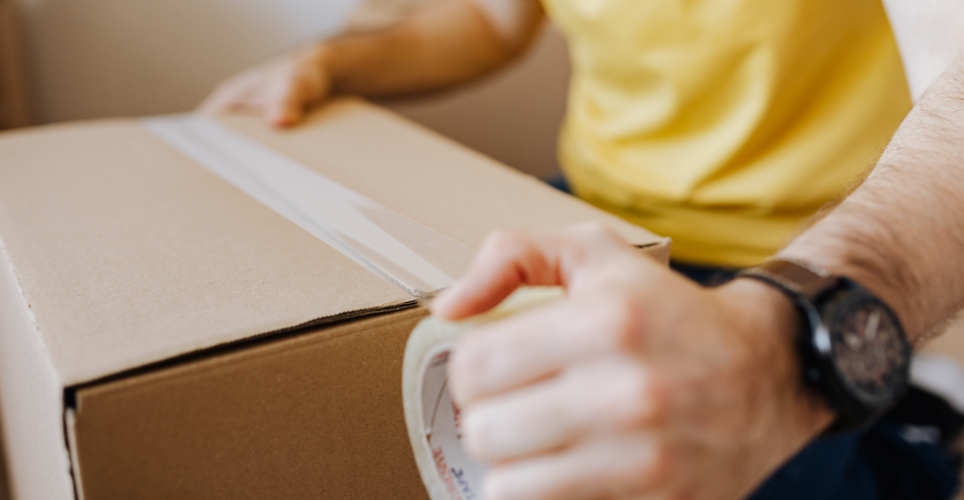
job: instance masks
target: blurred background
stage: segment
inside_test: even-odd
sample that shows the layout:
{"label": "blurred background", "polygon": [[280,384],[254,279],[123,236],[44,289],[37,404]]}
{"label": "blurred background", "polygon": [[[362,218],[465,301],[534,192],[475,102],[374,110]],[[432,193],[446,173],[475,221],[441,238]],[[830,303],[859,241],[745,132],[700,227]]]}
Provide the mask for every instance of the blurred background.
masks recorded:
{"label": "blurred background", "polygon": [[[6,99],[17,104],[18,125],[29,110],[33,123],[45,123],[116,116],[133,116],[179,112],[191,109],[223,78],[288,49],[352,30],[365,30],[382,28],[428,2],[446,0],[168,0],[161,2],[118,0],[0,0],[5,17],[19,16],[19,41],[15,40],[14,25],[8,20],[0,31],[8,62],[20,51],[20,61],[6,63],[5,75],[13,75],[12,66],[22,67],[22,83],[0,84],[0,88],[24,87],[30,93],[27,99]],[[569,71],[566,47],[560,36],[551,29],[544,29],[539,45],[516,64],[491,78],[439,95],[418,99],[385,103],[402,114],[508,164],[542,177],[556,172],[555,134],[563,115]]]}

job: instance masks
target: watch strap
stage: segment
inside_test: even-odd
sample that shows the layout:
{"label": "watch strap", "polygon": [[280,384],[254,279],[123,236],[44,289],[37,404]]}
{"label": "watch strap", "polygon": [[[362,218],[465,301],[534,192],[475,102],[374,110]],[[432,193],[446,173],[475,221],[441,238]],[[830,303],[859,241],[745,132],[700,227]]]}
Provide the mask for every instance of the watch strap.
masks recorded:
{"label": "watch strap", "polygon": [[820,296],[838,284],[839,278],[833,275],[828,271],[807,262],[790,258],[772,258],[756,267],[747,269],[740,273],[740,277],[747,277],[767,282],[777,287],[796,299],[803,298],[812,303]]}
{"label": "watch strap", "polygon": [[[831,342],[830,335],[824,323],[824,314],[834,314],[826,308],[837,300],[835,292],[872,295],[856,283],[844,277],[833,275],[828,271],[807,262],[790,258],[772,258],[757,267],[742,271],[738,276],[754,279],[768,283],[784,293],[795,303],[801,315],[803,329],[797,341],[803,371],[804,381],[824,397],[830,407],[837,412],[837,418],[826,434],[835,434],[862,427],[887,408],[869,404],[860,400],[847,389],[834,368],[830,357]],[[893,318],[908,352],[909,348],[896,317],[886,305],[875,298]]]}

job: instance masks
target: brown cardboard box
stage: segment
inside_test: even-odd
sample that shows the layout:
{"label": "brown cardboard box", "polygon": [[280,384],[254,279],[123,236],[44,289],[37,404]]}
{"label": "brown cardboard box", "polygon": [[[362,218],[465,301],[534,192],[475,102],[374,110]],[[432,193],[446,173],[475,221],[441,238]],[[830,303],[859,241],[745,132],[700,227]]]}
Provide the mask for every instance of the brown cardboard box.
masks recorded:
{"label": "brown cardboard box", "polygon": [[[0,389],[12,487],[16,499],[81,499],[352,498],[426,498],[407,439],[401,400],[401,361],[408,332],[427,312],[419,301],[187,158],[133,120],[107,120],[11,132],[0,136],[0,311]],[[476,249],[487,232],[500,227],[554,230],[585,220],[602,221],[661,261],[668,259],[668,242],[359,100],[346,100],[329,105],[304,126],[287,132],[272,131],[253,117],[220,117],[220,123],[443,235]]]}
{"label": "brown cardboard box", "polygon": [[16,15],[16,3],[12,0],[0,0],[0,130],[27,125],[30,121],[29,110],[29,105],[25,80],[23,55]]}

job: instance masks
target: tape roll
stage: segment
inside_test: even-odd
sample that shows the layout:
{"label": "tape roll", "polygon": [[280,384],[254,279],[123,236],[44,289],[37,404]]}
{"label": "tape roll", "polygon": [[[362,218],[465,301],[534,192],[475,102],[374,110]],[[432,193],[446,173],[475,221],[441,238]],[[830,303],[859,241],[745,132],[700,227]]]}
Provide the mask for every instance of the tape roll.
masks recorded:
{"label": "tape roll", "polygon": [[407,343],[403,366],[403,395],[406,424],[418,468],[431,500],[482,500],[482,481],[488,466],[471,459],[461,446],[460,411],[449,395],[447,384],[447,367],[450,356],[459,338],[469,329],[560,299],[563,295],[562,288],[530,287],[519,290],[490,312],[462,322],[450,322],[431,317],[422,321],[414,330]]}

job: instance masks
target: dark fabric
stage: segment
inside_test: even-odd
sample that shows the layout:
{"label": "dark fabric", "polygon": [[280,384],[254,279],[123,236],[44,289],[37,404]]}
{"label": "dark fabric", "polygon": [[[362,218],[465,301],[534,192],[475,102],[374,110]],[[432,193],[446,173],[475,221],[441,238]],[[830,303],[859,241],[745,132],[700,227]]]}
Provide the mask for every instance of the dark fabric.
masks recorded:
{"label": "dark fabric", "polygon": [[713,287],[721,285],[733,279],[740,270],[727,268],[704,266],[684,263],[677,261],[672,261],[670,265],[672,269],[698,283],[708,287]]}
{"label": "dark fabric", "polygon": [[[770,477],[750,498],[754,500],[854,499],[862,500],[940,500],[952,498],[960,484],[958,463],[939,443],[920,437],[929,435],[930,426],[915,426],[895,419],[892,414],[887,414],[867,430],[817,439]],[[929,416],[910,408],[906,398],[897,406],[903,411],[917,414],[918,419],[927,420]],[[923,393],[935,397],[919,389],[911,388],[912,393]]]}
{"label": "dark fabric", "polygon": [[953,446],[964,431],[964,414],[959,413],[944,399],[924,390],[910,390],[901,403],[890,412],[890,417],[896,421],[924,428],[933,427],[940,437],[940,445],[947,447]]}
{"label": "dark fabric", "polygon": [[543,181],[552,187],[560,191],[564,192],[568,194],[572,194],[571,186],[568,181],[568,180],[561,174]]}

